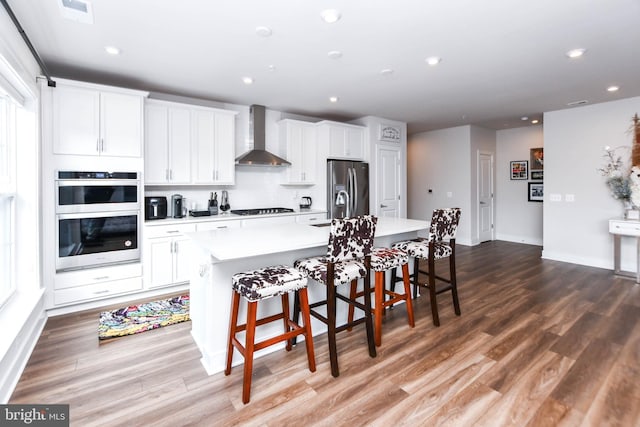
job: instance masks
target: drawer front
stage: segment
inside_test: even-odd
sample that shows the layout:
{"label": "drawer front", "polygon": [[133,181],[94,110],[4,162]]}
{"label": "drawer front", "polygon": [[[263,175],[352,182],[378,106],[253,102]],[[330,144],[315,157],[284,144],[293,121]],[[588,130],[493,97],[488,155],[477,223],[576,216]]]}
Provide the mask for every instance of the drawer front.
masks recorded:
{"label": "drawer front", "polygon": [[180,224],[160,226],[145,226],[144,231],[144,238],[166,237],[179,236],[187,232],[192,232],[196,231],[196,224],[190,223],[192,224]]}
{"label": "drawer front", "polygon": [[142,290],[142,277],[99,283],[91,285],[82,286],[54,291],[54,305],[58,306],[105,298],[113,296]]}
{"label": "drawer front", "polygon": [[109,282],[117,280],[133,278],[142,276],[142,263],[131,263],[121,265],[106,267],[65,272],[56,274],[54,278],[54,290],[66,289],[86,285],[91,285],[104,282]]}
{"label": "drawer front", "polygon": [[329,221],[326,217],[325,213],[319,214],[321,213],[317,213],[315,214],[311,214],[299,215],[295,218],[297,223],[305,224],[309,224]]}
{"label": "drawer front", "polygon": [[220,229],[229,228],[239,228],[241,225],[241,220],[231,220],[223,221],[217,220],[219,221],[213,221],[203,222],[197,223],[196,228],[197,231],[204,231]]}
{"label": "drawer front", "polygon": [[609,232],[613,234],[617,234],[629,236],[640,236],[640,221],[631,221],[613,220],[609,220]]}

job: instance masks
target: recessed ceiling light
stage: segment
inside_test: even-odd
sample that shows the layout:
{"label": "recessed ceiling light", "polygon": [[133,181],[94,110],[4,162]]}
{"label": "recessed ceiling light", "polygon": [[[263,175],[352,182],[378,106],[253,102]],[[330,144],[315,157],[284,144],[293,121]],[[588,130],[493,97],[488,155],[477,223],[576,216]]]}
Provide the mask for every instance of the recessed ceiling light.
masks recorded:
{"label": "recessed ceiling light", "polygon": [[539,120],[535,119],[530,122],[533,124],[538,124],[539,122]]}
{"label": "recessed ceiling light", "polygon": [[335,103],[337,103],[339,99],[337,96],[332,96],[329,98],[330,102]]}
{"label": "recessed ceiling light", "polygon": [[385,76],[389,76],[393,74],[394,72],[394,70],[392,69],[388,69],[388,68],[386,69],[382,69],[380,72],[381,75]]}
{"label": "recessed ceiling light", "polygon": [[527,116],[523,116],[522,115],[521,120],[524,121],[528,120],[528,117]]}
{"label": "recessed ceiling light", "polygon": [[254,81],[253,78],[247,76],[242,78],[243,83],[247,85],[251,85]]}
{"label": "recessed ceiling light", "polygon": [[328,57],[334,59],[338,59],[342,57],[342,52],[335,50],[333,51],[328,52]]}
{"label": "recessed ceiling light", "polygon": [[577,49],[573,49],[567,52],[566,51],[566,56],[570,58],[577,58],[583,56],[586,51],[587,50],[583,48],[579,48]]}
{"label": "recessed ceiling light", "polygon": [[269,27],[263,26],[259,26],[255,28],[256,35],[263,37],[268,37],[272,35],[272,31]]}
{"label": "recessed ceiling light", "polygon": [[328,9],[321,12],[321,16],[323,20],[327,23],[334,23],[338,21],[341,17],[341,16],[340,12],[334,9]]}
{"label": "recessed ceiling light", "polygon": [[104,48],[107,53],[111,55],[116,55],[120,54],[120,49],[114,46],[105,46],[105,48]]}
{"label": "recessed ceiling light", "polygon": [[441,58],[439,57],[433,56],[425,59],[428,65],[433,66],[437,65],[441,62]]}
{"label": "recessed ceiling light", "polygon": [[609,86],[607,89],[607,91],[611,92],[615,92],[619,90],[619,86],[613,85],[614,86]]}

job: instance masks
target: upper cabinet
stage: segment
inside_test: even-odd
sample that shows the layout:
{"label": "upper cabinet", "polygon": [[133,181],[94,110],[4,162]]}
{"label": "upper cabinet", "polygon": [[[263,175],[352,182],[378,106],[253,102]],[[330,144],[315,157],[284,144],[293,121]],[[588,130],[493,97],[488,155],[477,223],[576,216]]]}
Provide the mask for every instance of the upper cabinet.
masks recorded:
{"label": "upper cabinet", "polygon": [[235,118],[236,112],[156,100],[147,100],[146,107],[145,168],[145,184],[153,185],[174,184],[186,185],[193,184],[220,185],[230,185],[235,183]]}
{"label": "upper cabinet", "polygon": [[365,148],[364,144],[365,134],[365,128],[360,126],[328,121],[317,122],[318,130],[318,143],[328,146],[328,157],[331,158],[361,160],[364,160],[365,154]]}
{"label": "upper cabinet", "polygon": [[145,184],[189,184],[191,180],[191,117],[189,109],[178,104],[152,100],[147,100],[145,111]]}
{"label": "upper cabinet", "polygon": [[316,178],[317,149],[316,138],[316,128],[315,123],[286,119],[279,122],[280,145],[284,147],[286,154],[286,158],[291,164],[287,169],[287,179],[286,183],[292,185],[310,185],[315,184]]}
{"label": "upper cabinet", "polygon": [[194,184],[234,185],[235,179],[235,112],[209,109],[196,109],[192,111],[193,127],[193,171],[192,175]]}
{"label": "upper cabinet", "polygon": [[141,157],[143,138],[143,105],[145,93],[79,83],[68,83],[59,80],[57,86],[52,91],[53,154],[126,157]]}

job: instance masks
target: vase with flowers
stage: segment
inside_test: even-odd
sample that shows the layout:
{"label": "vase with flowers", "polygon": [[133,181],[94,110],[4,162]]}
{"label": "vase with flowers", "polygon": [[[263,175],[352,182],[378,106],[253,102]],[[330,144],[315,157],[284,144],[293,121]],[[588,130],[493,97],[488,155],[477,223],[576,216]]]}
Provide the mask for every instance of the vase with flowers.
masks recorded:
{"label": "vase with flowers", "polygon": [[616,199],[621,201],[626,215],[626,211],[634,208],[631,200],[632,192],[630,174],[630,168],[627,162],[623,160],[623,156],[617,153],[621,150],[629,148],[627,147],[621,147],[613,148],[606,146],[604,155],[605,161],[604,166],[598,169],[601,175],[605,177],[607,186],[608,186],[612,196]]}

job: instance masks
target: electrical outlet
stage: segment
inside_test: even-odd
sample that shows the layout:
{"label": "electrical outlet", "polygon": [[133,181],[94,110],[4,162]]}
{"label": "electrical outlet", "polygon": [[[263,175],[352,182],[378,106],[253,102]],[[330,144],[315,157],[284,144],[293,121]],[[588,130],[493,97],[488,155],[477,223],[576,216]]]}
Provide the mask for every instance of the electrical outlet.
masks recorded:
{"label": "electrical outlet", "polygon": [[560,194],[551,194],[550,193],[549,200],[553,202],[558,202],[562,201],[562,195]]}
{"label": "electrical outlet", "polygon": [[566,194],[565,197],[565,201],[568,202],[575,202],[575,195],[573,194]]}

